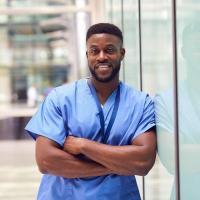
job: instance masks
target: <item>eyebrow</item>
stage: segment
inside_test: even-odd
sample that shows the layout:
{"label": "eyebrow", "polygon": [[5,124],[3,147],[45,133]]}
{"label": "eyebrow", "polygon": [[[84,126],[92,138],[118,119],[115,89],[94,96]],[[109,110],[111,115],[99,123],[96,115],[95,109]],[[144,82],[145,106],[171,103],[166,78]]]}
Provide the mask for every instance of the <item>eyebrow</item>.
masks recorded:
{"label": "eyebrow", "polygon": [[96,45],[92,45],[94,44],[90,45],[90,47],[88,44],[89,48],[99,47]]}

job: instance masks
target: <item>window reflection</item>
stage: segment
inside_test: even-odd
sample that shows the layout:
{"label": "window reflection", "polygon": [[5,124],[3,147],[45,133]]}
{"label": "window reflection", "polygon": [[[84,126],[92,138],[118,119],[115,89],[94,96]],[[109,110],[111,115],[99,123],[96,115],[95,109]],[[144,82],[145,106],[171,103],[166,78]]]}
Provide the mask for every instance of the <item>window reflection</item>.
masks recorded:
{"label": "window reflection", "polygon": [[[178,68],[181,72],[185,68],[186,73],[184,77],[180,71],[178,85],[178,95],[179,103],[178,101],[179,113],[179,139],[180,161],[180,187],[181,199],[185,200],[188,199],[200,199],[200,193],[198,186],[200,183],[199,175],[200,163],[197,158],[199,154],[200,146],[199,123],[200,125],[199,83],[199,54],[200,52],[198,47],[200,42],[200,22],[193,22],[183,26],[182,41],[181,53],[184,60],[182,64],[186,66],[178,66]],[[158,94],[156,98],[157,124],[160,131],[158,137],[165,141],[165,145],[160,144],[159,155],[167,170],[173,175],[175,174],[174,164],[170,161],[174,159],[174,145],[173,141],[174,135],[174,115],[173,92],[173,88],[169,88],[168,90]],[[171,193],[171,199],[175,199],[175,187],[173,186]]]}

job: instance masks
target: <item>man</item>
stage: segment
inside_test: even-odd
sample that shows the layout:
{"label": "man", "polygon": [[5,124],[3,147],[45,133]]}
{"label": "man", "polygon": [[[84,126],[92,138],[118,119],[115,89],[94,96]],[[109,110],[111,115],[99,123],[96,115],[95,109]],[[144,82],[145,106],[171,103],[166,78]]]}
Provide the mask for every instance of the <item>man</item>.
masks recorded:
{"label": "man", "polygon": [[155,124],[153,103],[149,96],[130,87],[119,81],[119,76],[120,64],[124,57],[125,53],[123,46],[123,37],[119,28],[114,25],[106,23],[92,25],[88,30],[86,40],[88,65],[92,76],[88,79],[84,79],[54,89],[48,96],[35,115],[26,127],[26,129],[36,140],[36,160],[40,171],[44,174],[38,194],[38,199],[43,200],[57,200],[61,199],[72,200],[139,200],[140,197],[134,175],[146,175],[154,163],[156,151],[156,139],[154,129]]}

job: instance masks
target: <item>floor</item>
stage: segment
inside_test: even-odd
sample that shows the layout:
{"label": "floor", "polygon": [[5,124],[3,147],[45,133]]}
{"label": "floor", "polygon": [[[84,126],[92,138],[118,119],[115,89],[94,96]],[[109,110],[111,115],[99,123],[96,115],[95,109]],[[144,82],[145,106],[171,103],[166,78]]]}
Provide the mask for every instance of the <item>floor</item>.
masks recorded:
{"label": "floor", "polygon": [[36,199],[36,195],[39,182],[41,176],[37,169],[34,159],[34,142],[24,140],[26,141],[0,141],[0,153],[1,157],[0,162],[0,200],[32,200]]}

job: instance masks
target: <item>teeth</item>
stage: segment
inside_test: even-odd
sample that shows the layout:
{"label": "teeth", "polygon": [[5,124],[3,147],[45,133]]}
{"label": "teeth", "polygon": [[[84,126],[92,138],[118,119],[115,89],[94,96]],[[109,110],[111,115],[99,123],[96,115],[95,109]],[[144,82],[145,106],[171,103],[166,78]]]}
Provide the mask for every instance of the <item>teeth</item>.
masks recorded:
{"label": "teeth", "polygon": [[102,68],[109,68],[109,66],[107,65],[100,65],[97,67]]}

